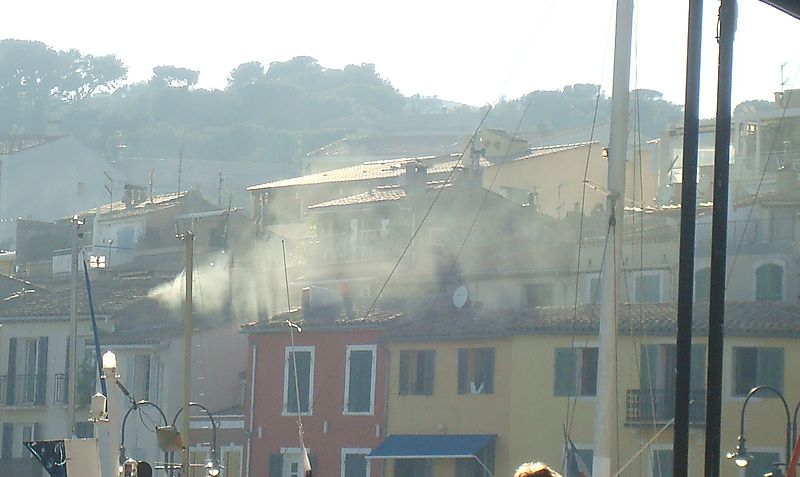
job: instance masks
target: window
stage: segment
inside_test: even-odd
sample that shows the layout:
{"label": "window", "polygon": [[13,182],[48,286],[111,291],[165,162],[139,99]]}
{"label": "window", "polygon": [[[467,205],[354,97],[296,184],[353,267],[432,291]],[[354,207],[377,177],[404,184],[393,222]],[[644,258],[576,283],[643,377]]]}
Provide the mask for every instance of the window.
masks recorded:
{"label": "window", "polygon": [[365,346],[348,346],[346,362],[345,383],[345,413],[355,413],[370,414],[374,412],[374,396],[376,364],[375,360],[376,350],[375,344]]}
{"label": "window", "polygon": [[637,273],[634,280],[635,290],[635,303],[659,303],[661,300],[661,278],[660,274],[645,274]]}
{"label": "window", "polygon": [[232,447],[222,447],[221,452],[221,460],[220,462],[224,470],[224,475],[227,477],[241,477],[242,467],[242,448],[237,446]]}
{"label": "window", "polygon": [[552,283],[543,283],[541,284],[530,284],[524,285],[524,295],[523,302],[525,307],[553,306],[554,287]]}
{"label": "window", "polygon": [[[577,455],[588,470],[590,476],[593,468],[593,448],[580,448],[576,446]],[[580,475],[579,462],[568,457],[565,465],[566,469],[565,475],[572,475],[576,476]]]}
{"label": "window", "polygon": [[433,387],[435,354],[435,350],[421,350],[417,351],[400,351],[399,390],[400,395],[433,395]]}
{"label": "window", "polygon": [[595,396],[597,391],[597,371],[598,349],[594,347],[576,347],[572,348],[555,348],[554,396]]}
{"label": "window", "polygon": [[767,264],[759,266],[756,270],[756,301],[783,301],[784,270],[782,266],[775,264]]}
{"label": "window", "polygon": [[[770,386],[783,393],[783,382],[784,352],[783,348],[733,347],[734,369],[734,396],[746,396],[752,388],[761,385]],[[764,397],[775,396],[769,393],[763,393]]]}
{"label": "window", "polygon": [[653,449],[651,453],[651,463],[652,477],[673,477],[673,449]]}
{"label": "window", "polygon": [[458,360],[458,394],[493,394],[494,357],[495,351],[493,348],[473,348],[471,349],[459,349]]}
{"label": "window", "polygon": [[125,227],[117,230],[115,243],[117,248],[123,250],[132,250],[134,243],[134,238],[135,232],[133,227]]}
{"label": "window", "polygon": [[8,349],[7,375],[4,398],[7,405],[45,405],[47,374],[47,361],[48,337],[39,338],[9,338]]}
{"label": "window", "polygon": [[588,294],[587,299],[587,303],[595,303],[599,301],[600,297],[599,298],[600,275],[598,272],[593,274],[587,274],[587,288]]}
{"label": "window", "polygon": [[[639,356],[639,380],[637,413],[638,418],[650,422],[659,422],[666,421],[674,417],[675,373],[677,354],[676,344],[671,343],[663,344],[647,344],[641,345]],[[690,383],[690,419],[694,421],[700,420],[704,417],[705,407],[705,394],[706,344],[692,344],[691,349],[690,364],[691,368]]]}
{"label": "window", "polygon": [[[269,457],[269,470],[268,477],[303,477],[302,467],[301,453],[299,448],[287,448],[278,453],[271,454]],[[309,451],[309,459],[312,469],[314,469],[316,459],[314,454]]]}
{"label": "window", "polygon": [[431,459],[394,459],[394,477],[432,477],[433,473],[433,463]]}
{"label": "window", "polygon": [[151,377],[150,354],[138,354],[134,356],[133,377],[133,395],[136,400],[150,400],[150,379]]}
{"label": "window", "polygon": [[284,384],[284,413],[295,414],[311,414],[313,394],[313,379],[314,347],[287,347],[285,355]]}
{"label": "window", "polygon": [[494,474],[495,460],[495,448],[494,441],[481,450],[476,456],[480,463],[475,459],[470,458],[466,459],[456,459],[456,464],[455,477],[490,477]]}
{"label": "window", "polygon": [[695,273],[694,289],[695,301],[704,302],[708,302],[710,297],[710,268],[703,268]]}
{"label": "window", "polygon": [[750,451],[751,458],[748,465],[745,468],[745,477],[761,477],[767,473],[771,472],[775,472],[776,468],[774,463],[782,461],[780,452],[756,452]]}
{"label": "window", "polygon": [[369,477],[369,466],[365,457],[370,451],[370,449],[342,449],[342,462],[341,477]]}

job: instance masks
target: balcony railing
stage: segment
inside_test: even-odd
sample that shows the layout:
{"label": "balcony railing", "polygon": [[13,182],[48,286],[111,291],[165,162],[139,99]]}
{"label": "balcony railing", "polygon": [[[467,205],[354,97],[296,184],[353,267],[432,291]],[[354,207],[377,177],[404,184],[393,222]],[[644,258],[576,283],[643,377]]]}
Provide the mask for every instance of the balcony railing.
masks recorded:
{"label": "balcony railing", "polygon": [[45,373],[36,374],[4,376],[0,376],[0,405],[7,407],[16,406],[22,407],[29,406],[40,406],[45,405],[46,387],[47,377]]}
{"label": "balcony railing", "polygon": [[54,377],[54,404],[68,404],[69,375],[68,374],[56,374]]}
{"label": "balcony railing", "polygon": [[[654,390],[628,389],[626,397],[626,426],[636,426],[658,424],[667,424],[674,416],[674,389],[666,390]],[[690,394],[689,417],[690,424],[703,424],[705,420],[705,410],[706,394],[705,390],[691,390]]]}
{"label": "balcony railing", "polygon": [[[738,245],[740,242],[744,244],[783,243],[791,242],[795,240],[795,221],[791,219],[783,219],[779,220],[767,220],[733,221],[728,223],[727,227],[728,243]],[[701,223],[697,224],[696,239],[696,244],[710,244],[711,238],[711,223]]]}

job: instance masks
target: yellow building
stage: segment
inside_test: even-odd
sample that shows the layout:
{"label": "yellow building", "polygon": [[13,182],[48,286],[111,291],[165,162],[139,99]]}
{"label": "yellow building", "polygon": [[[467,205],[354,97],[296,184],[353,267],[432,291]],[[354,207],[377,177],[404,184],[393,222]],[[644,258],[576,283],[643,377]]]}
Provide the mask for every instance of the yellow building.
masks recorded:
{"label": "yellow building", "polygon": [[[597,384],[597,322],[589,306],[577,308],[539,308],[517,311],[443,310],[405,322],[391,333],[384,345],[390,357],[386,438],[370,455],[372,474],[393,477],[510,476],[521,462],[541,460],[563,469],[565,428],[587,464],[591,467],[593,412]],[[617,357],[617,423],[612,470],[624,468],[622,476],[672,477],[672,417],[674,412],[675,326],[676,309],[673,303],[623,305],[620,309]],[[770,385],[782,391],[791,404],[800,399],[800,378],[784,372],[784,364],[800,360],[797,340],[800,335],[799,306],[776,303],[731,303],[727,306],[721,455],[736,448],[743,397],[755,385]],[[771,469],[770,462],[784,459],[786,419],[779,400],[765,394],[747,404],[747,444],[755,461],[742,472],[730,461],[721,462],[722,476],[758,476]],[[690,406],[690,475],[702,475],[704,460],[705,371],[707,308],[698,305],[695,318],[697,332],[693,349],[692,402]]]}

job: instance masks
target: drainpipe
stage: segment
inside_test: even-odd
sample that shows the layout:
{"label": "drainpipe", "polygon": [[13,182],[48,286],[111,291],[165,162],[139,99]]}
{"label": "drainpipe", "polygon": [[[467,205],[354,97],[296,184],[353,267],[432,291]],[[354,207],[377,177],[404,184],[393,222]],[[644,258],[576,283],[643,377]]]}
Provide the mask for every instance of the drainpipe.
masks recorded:
{"label": "drainpipe", "polygon": [[245,464],[245,476],[250,476],[252,449],[254,426],[254,421],[253,417],[254,409],[254,405],[256,369],[257,347],[255,343],[252,346],[251,382],[249,409],[249,422],[247,440],[247,452]]}

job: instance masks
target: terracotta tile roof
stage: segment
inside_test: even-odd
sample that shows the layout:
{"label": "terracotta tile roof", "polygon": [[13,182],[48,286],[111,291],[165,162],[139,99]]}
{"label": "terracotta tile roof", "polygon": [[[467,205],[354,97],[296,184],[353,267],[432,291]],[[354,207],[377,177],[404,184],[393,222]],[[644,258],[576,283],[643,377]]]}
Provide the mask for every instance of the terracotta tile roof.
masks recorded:
{"label": "terracotta tile roof", "polygon": [[134,205],[126,207],[122,201],[117,201],[78,213],[81,217],[98,213],[101,215],[110,215],[113,213],[114,218],[120,217],[133,216],[145,214],[155,209],[165,209],[174,206],[190,193],[187,190],[182,192],[157,195],[154,196]]}
{"label": "terracotta tile roof", "polygon": [[384,310],[357,310],[355,318],[348,318],[344,312],[334,311],[333,316],[323,317],[312,320],[308,320],[304,318],[302,309],[293,309],[293,310],[275,315],[267,319],[242,325],[241,333],[274,332],[288,332],[287,319],[304,329],[315,330],[352,329],[381,328],[403,317],[402,313]]}
{"label": "terracotta tile roof", "polygon": [[[411,158],[404,158],[370,162],[358,165],[286,179],[248,187],[247,191],[251,191],[281,188],[367,180],[389,179],[402,176],[405,172],[405,165],[412,162],[421,161],[428,164],[428,174],[436,174],[449,173],[454,167],[460,163],[460,153],[442,156],[431,156]],[[482,158],[480,166],[489,167],[492,163]]]}
{"label": "terracotta tile roof", "polygon": [[[590,305],[575,308],[569,307],[551,307],[504,311],[500,310],[475,311],[469,310],[457,310],[451,307],[440,313],[430,313],[403,320],[400,326],[392,326],[386,339],[390,341],[421,341],[471,339],[486,337],[504,337],[524,334],[583,335],[596,335],[598,331],[598,322],[596,313]],[[726,305],[725,332],[727,336],[768,337],[800,337],[800,305],[769,302],[731,302]],[[676,330],[677,306],[673,303],[653,304],[627,304],[620,307],[619,330],[620,335],[641,334],[675,336]],[[706,336],[708,332],[708,303],[695,303],[694,330],[696,336]]]}
{"label": "terracotta tile roof", "polygon": [[339,206],[396,201],[406,197],[405,191],[399,186],[388,186],[377,188],[364,193],[354,195],[347,197],[322,202],[308,207],[311,210]]}
{"label": "terracotta tile roof", "polygon": [[[70,284],[68,280],[53,283],[46,288],[27,293],[6,301],[2,301],[0,308],[0,321],[7,321],[11,319],[26,319],[34,317],[66,317],[70,316],[71,300],[71,291]],[[147,297],[149,292],[157,285],[175,277],[146,276],[135,276],[101,280],[93,280],[92,285],[92,296],[96,315],[109,316],[120,311],[137,300]],[[78,313],[80,317],[89,317],[89,310],[85,285],[82,274],[79,279],[78,302]]]}

